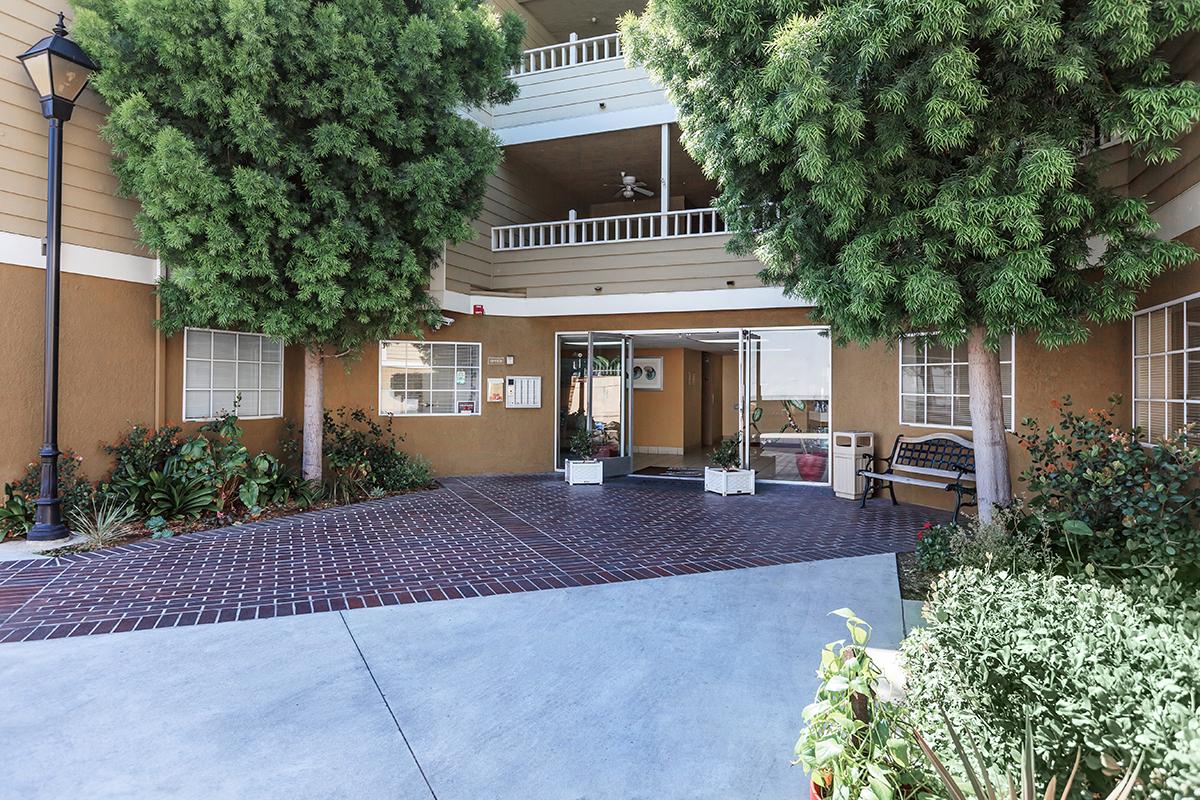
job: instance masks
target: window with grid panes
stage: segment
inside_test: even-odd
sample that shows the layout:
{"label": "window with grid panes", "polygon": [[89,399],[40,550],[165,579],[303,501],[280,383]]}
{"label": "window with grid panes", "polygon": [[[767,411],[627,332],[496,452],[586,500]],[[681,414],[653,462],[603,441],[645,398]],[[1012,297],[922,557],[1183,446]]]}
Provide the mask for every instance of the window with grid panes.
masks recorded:
{"label": "window with grid panes", "polygon": [[380,341],[380,413],[384,415],[471,415],[480,413],[480,380],[481,343],[398,341]]}
{"label": "window with grid panes", "polygon": [[1135,315],[1133,322],[1134,345],[1133,352],[1133,403],[1134,425],[1141,430],[1141,439],[1150,443],[1192,424],[1199,429],[1190,436],[1192,441],[1200,443],[1200,293]]}
{"label": "window with grid panes", "polygon": [[282,375],[284,349],[282,340],[257,334],[189,328],[184,332],[184,400],[183,419],[188,420],[207,420],[235,410],[240,418],[282,417]]}
{"label": "window with grid panes", "polygon": [[[949,347],[926,341],[922,336],[911,336],[900,339],[900,420],[902,424],[925,427],[967,429],[971,428],[967,351],[966,344]],[[1000,338],[1000,361],[1004,422],[1006,429],[1014,430],[1014,337],[1010,335]]]}

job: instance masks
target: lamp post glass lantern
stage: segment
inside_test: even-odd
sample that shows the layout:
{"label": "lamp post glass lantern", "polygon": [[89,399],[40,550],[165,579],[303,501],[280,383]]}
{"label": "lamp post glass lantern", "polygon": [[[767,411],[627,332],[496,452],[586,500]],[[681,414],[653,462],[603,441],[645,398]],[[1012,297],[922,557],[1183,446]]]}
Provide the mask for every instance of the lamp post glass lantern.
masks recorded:
{"label": "lamp post glass lantern", "polygon": [[63,14],[59,13],[52,35],[42,39],[18,57],[28,74],[39,96],[42,114],[48,120],[47,215],[44,347],[43,445],[40,451],[40,494],[36,502],[35,523],[27,535],[30,540],[42,541],[66,538],[69,532],[62,519],[61,499],[58,492],[57,402],[58,398],[59,320],[59,292],[61,265],[61,213],[63,125],[70,119],[76,102],[97,66],[77,44],[68,39]]}

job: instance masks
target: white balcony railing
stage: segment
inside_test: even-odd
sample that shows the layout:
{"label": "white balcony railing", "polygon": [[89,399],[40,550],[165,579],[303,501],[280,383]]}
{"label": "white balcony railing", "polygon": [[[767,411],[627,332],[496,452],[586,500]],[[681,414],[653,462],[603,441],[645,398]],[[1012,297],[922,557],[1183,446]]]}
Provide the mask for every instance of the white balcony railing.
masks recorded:
{"label": "white balcony railing", "polygon": [[514,77],[577,65],[619,58],[623,55],[620,33],[614,33],[579,40],[574,33],[568,42],[527,50],[523,53],[520,64],[508,74]]}
{"label": "white balcony railing", "polygon": [[491,246],[493,251],[502,251],[687,237],[725,234],[729,232],[723,218],[715,208],[700,209],[567,220],[492,227]]}

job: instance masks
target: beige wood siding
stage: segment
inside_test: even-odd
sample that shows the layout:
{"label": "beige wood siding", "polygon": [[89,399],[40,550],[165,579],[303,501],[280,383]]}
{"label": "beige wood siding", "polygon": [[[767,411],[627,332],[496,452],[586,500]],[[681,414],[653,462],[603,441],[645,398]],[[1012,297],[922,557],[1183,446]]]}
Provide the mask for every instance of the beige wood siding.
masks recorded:
{"label": "beige wood siding", "polygon": [[590,295],[598,294],[596,287],[606,294],[729,288],[729,280],[738,288],[761,286],[756,274],[763,268],[756,258],[735,255],[725,251],[728,236],[715,235],[629,242],[542,248],[493,253],[495,275],[492,286],[498,290],[524,290],[528,296]]}
{"label": "beige wood siding", "polygon": [[493,255],[490,243],[491,227],[567,218],[573,199],[567,189],[529,165],[504,162],[488,182],[482,215],[471,224],[477,233],[473,240],[447,247],[446,288],[452,291],[467,292],[473,289],[493,290]]}
{"label": "beige wood siding", "polygon": [[[46,35],[54,23],[59,5],[25,0],[0,0],[0,187],[0,230],[42,238],[45,234],[47,124],[38,110],[36,94],[15,56]],[[116,181],[109,168],[112,152],[97,133],[107,111],[98,96],[90,89],[85,92],[65,128],[63,184],[63,241],[123,253],[147,254],[138,243],[132,220],[137,208],[134,202],[116,197]]]}
{"label": "beige wood siding", "polygon": [[509,128],[640,108],[668,105],[664,91],[652,82],[643,68],[628,68],[621,58],[527,74],[516,79],[521,91],[520,96],[510,105],[491,109],[494,129],[498,131]]}
{"label": "beige wood siding", "polygon": [[550,32],[527,11],[523,7],[518,0],[491,0],[492,5],[500,11],[512,11],[522,18],[526,26],[524,45],[527,50],[558,43]]}
{"label": "beige wood siding", "polygon": [[[1129,145],[1122,143],[1103,149],[1097,156],[1106,162],[1103,178],[1104,185],[1124,188],[1130,195],[1148,197],[1153,208],[1160,208],[1200,181],[1200,128],[1195,128],[1178,139],[1179,156],[1167,163],[1149,165],[1139,157],[1131,154]],[[1165,48],[1163,54],[1170,62],[1176,73],[1194,81],[1200,81],[1200,34],[1192,34],[1175,41]]]}

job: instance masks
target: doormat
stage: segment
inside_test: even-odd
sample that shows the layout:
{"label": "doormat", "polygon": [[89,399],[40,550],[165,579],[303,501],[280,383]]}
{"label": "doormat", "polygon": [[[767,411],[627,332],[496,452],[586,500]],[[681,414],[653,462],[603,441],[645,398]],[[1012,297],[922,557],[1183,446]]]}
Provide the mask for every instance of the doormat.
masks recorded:
{"label": "doormat", "polygon": [[678,478],[691,478],[698,479],[703,478],[703,468],[672,467],[648,466],[635,471],[634,475],[654,476]]}

